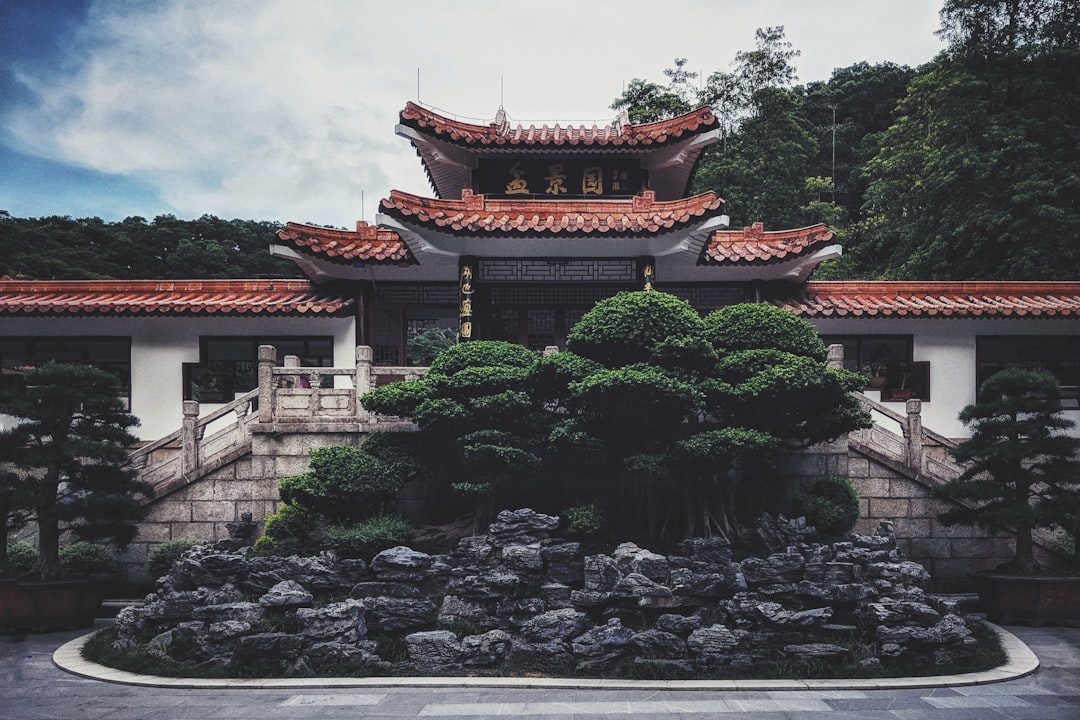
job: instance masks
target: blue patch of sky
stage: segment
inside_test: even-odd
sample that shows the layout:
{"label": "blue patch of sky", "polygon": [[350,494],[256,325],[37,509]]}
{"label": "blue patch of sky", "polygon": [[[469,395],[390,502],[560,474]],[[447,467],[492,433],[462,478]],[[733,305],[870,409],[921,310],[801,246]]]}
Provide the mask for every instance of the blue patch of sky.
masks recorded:
{"label": "blue patch of sky", "polygon": [[[118,175],[103,173],[31,154],[17,145],[10,134],[0,130],[0,209],[20,218],[60,215],[118,220],[132,214],[146,214],[150,208],[155,215],[174,212],[150,184]],[[78,59],[75,41],[91,4],[90,0],[0,0],[0,108],[7,110],[36,102],[33,92],[17,78],[21,71],[47,81],[49,77],[69,70]]]}

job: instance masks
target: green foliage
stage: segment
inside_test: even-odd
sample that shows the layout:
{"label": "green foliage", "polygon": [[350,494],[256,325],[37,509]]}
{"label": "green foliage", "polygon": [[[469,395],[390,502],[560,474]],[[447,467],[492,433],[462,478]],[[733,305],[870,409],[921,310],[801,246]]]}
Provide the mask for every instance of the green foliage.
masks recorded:
{"label": "green foliage", "polygon": [[98,218],[75,219],[67,217],[23,218],[0,215],[0,246],[6,249],[0,261],[0,275],[21,275],[34,279],[80,280],[91,279],[150,279],[303,277],[294,263],[270,255],[266,250],[282,226],[275,222],[244,220],[224,220],[208,215],[192,220],[182,220],[170,215],[162,215],[149,222],[142,217],[130,217],[118,222],[105,222]]}
{"label": "green foliage", "polygon": [[128,430],[139,422],[125,411],[115,391],[113,376],[90,366],[48,363],[25,374],[25,388],[2,401],[0,412],[22,419],[21,423],[0,432],[0,456],[9,462],[13,473],[6,476],[5,487],[14,482],[28,494],[22,496],[36,517],[39,548],[39,570],[43,579],[58,577],[62,571],[59,558],[59,539],[62,528],[70,529],[81,539],[95,540],[110,539],[122,547],[133,539],[143,507],[139,496],[151,497],[152,487],[137,480],[128,460],[128,449],[137,440]]}
{"label": "green foliage", "polygon": [[205,541],[187,538],[179,538],[159,543],[148,553],[148,567],[152,576],[156,578],[166,575],[171,569],[174,563],[182,557],[191,548],[204,544]]}
{"label": "green foliage", "polygon": [[101,544],[84,541],[78,541],[67,545],[61,546],[59,550],[59,559],[65,575],[110,575],[115,573],[118,567],[112,552],[109,548]]}
{"label": "green foliage", "polygon": [[786,310],[762,303],[744,303],[726,307],[712,312],[704,318],[705,337],[720,353],[730,353],[739,351],[768,349],[781,351],[821,361],[827,358],[827,350],[813,326],[809,322]]}
{"label": "green foliage", "polygon": [[692,339],[701,335],[702,323],[700,316],[688,303],[669,294],[652,291],[622,292],[601,302],[583,316],[567,335],[567,351],[611,368],[616,368],[639,363],[654,362],[660,347],[672,348],[676,339],[686,344],[681,347],[696,347],[701,352],[708,354],[704,347],[689,345]]}
{"label": "green foliage", "polygon": [[536,353],[518,344],[499,341],[474,341],[457,345],[442,352],[431,365],[429,375],[451,377],[462,371],[483,368],[518,368],[529,370],[537,363],[538,357]]}
{"label": "green foliage", "polygon": [[257,539],[249,554],[255,556],[287,556],[295,554],[308,554],[317,552],[322,540],[322,531],[319,517],[309,510],[284,503],[276,513],[266,516],[263,536]]}
{"label": "green foliage", "polygon": [[588,504],[572,506],[563,510],[563,515],[568,521],[567,532],[587,536],[593,535],[602,530],[607,521],[605,514],[599,504],[594,501]]}
{"label": "green foliage", "polygon": [[322,527],[323,539],[323,547],[332,550],[342,557],[371,559],[375,555],[383,550],[403,544],[407,539],[411,530],[410,524],[398,516],[377,516],[349,526],[329,525]]}
{"label": "green foliage", "polygon": [[1061,513],[1074,512],[1080,492],[1080,462],[1076,459],[1080,448],[1080,439],[1064,433],[1076,424],[1063,416],[1058,381],[1048,373],[1012,368],[995,373],[980,386],[975,404],[964,407],[959,419],[971,429],[971,437],[952,450],[955,458],[966,465],[965,471],[955,480],[935,490],[940,497],[968,502],[942,514],[942,520],[950,524],[978,525],[991,530],[1012,527],[1016,538],[1015,555],[1003,568],[1026,574],[1038,570],[1033,553],[1032,528],[1061,521]]}
{"label": "green foliage", "polygon": [[441,327],[428,327],[411,330],[406,341],[406,360],[408,365],[421,366],[428,366],[441,352],[459,343],[456,329]]}
{"label": "green foliage", "polygon": [[405,480],[398,468],[379,459],[359,448],[345,446],[314,448],[309,452],[311,470],[303,474],[283,479],[278,488],[284,503],[295,505],[334,521],[341,522],[360,520],[387,512],[393,508],[396,493]]}
{"label": "green foliage", "polygon": [[24,541],[17,541],[10,544],[7,549],[11,577],[18,577],[29,574],[32,570],[38,558],[38,552],[31,544]]}
{"label": "green foliage", "polygon": [[796,512],[806,517],[808,524],[813,525],[821,537],[828,539],[843,539],[853,529],[859,517],[859,499],[856,489],[848,478],[836,476],[824,476],[804,485],[796,495]]}

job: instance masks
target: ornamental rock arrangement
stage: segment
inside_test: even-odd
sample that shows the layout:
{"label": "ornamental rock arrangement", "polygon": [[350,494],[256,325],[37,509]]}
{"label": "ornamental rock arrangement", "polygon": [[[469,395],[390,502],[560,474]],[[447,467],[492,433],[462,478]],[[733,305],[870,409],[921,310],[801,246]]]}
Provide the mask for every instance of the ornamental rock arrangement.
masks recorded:
{"label": "ornamental rock arrangement", "polygon": [[773,552],[735,562],[729,543],[718,537],[684,540],[675,555],[660,555],[631,543],[620,544],[610,555],[582,555],[579,544],[552,537],[560,519],[527,509],[501,512],[486,535],[466,537],[447,555],[430,555],[402,546],[383,551],[370,561],[332,557],[245,557],[232,540],[191,549],[162,579],[142,607],[125,608],[117,618],[119,648],[145,644],[151,652],[228,668],[260,668],[276,674],[324,673],[365,664],[374,673],[644,675],[675,677],[721,675],[765,661],[810,659],[830,664],[851,660],[851,644],[859,640],[871,650],[860,662],[874,666],[904,659],[940,666],[969,655],[975,643],[969,622],[957,615],[952,604],[923,592],[930,578],[923,566],[901,559],[890,527],[833,544],[801,542],[813,532],[798,521],[764,517],[756,535]]}

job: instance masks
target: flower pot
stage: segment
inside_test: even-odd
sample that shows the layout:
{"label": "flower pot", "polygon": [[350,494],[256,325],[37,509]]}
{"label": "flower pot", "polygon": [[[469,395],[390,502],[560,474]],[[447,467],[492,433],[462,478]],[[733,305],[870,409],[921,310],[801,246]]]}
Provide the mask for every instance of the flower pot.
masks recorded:
{"label": "flower pot", "polygon": [[913,390],[909,388],[896,388],[891,391],[891,399],[896,400],[905,400],[910,399],[913,393]]}
{"label": "flower pot", "polygon": [[969,575],[974,581],[983,607],[990,621],[1001,624],[1030,625],[1065,625],[1075,627],[1080,626],[1080,576],[1027,576],[1000,574],[989,572],[977,572]]}
{"label": "flower pot", "polygon": [[100,609],[105,593],[105,583],[96,578],[46,581],[34,580],[0,580],[0,633],[23,632],[40,632],[64,629],[73,629],[90,626]]}

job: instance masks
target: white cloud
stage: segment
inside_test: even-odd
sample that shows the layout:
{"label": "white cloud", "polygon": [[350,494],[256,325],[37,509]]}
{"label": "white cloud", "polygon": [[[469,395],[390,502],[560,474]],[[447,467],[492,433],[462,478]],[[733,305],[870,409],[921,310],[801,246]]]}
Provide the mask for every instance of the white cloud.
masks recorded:
{"label": "white cloud", "polygon": [[408,143],[392,134],[398,110],[417,95],[417,68],[421,100],[453,113],[491,119],[502,97],[513,120],[607,121],[613,114],[606,106],[633,77],[656,79],[674,57],[689,57],[689,67],[706,72],[727,67],[737,50],[752,48],[754,28],[784,24],[792,44],[803,52],[798,62],[802,81],[827,78],[832,68],[863,60],[920,64],[936,52],[936,2],[847,1],[734,3],[697,0],[676,3],[552,0],[544,5],[481,1],[451,2],[344,0],[251,0],[227,2],[172,0],[153,4],[98,2],[74,47],[82,56],[73,73],[25,73],[22,80],[37,93],[39,105],[8,114],[9,128],[26,148],[48,158],[147,181],[181,214],[311,221],[350,227],[363,211],[369,220],[391,188],[427,193],[426,179]]}

